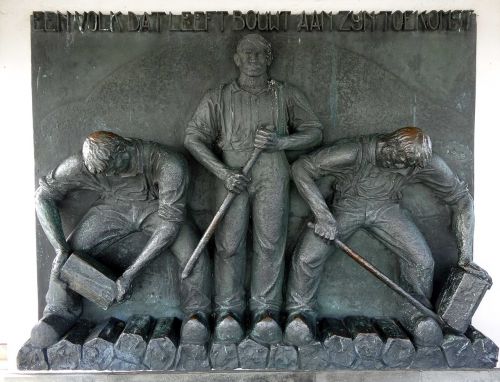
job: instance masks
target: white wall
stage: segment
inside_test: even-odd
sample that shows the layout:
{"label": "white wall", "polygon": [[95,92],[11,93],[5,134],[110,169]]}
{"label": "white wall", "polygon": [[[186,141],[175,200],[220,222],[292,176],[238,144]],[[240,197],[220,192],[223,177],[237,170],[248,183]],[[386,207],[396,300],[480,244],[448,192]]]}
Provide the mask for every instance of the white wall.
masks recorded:
{"label": "white wall", "polygon": [[36,265],[35,244],[35,224],[33,195],[34,185],[33,174],[34,170],[31,106],[30,29],[29,16],[33,10],[59,11],[132,11],[137,12],[165,10],[175,12],[186,10],[290,10],[294,12],[318,10],[338,11],[343,10],[365,10],[376,11],[389,10],[474,9],[478,16],[477,73],[475,163],[475,198],[476,214],[475,261],[489,272],[496,283],[486,295],[473,320],[474,324],[500,345],[500,261],[497,246],[500,238],[499,223],[498,191],[500,187],[497,155],[500,151],[500,127],[498,122],[500,79],[500,1],[496,0],[409,0],[405,1],[387,0],[338,0],[334,2],[326,0],[304,1],[267,0],[237,1],[224,0],[200,1],[189,0],[168,2],[159,0],[88,0],[84,1],[42,0],[1,0],[0,5],[0,98],[1,131],[3,146],[0,150],[0,205],[0,343],[7,341],[9,345],[10,368],[15,368],[15,357],[17,350],[29,336],[30,329],[37,319]]}

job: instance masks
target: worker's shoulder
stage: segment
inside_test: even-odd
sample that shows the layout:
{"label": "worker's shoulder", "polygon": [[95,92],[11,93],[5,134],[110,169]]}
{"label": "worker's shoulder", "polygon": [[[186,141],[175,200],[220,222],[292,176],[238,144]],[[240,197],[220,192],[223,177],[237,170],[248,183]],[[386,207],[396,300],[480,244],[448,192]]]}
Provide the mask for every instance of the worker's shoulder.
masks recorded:
{"label": "worker's shoulder", "polygon": [[140,147],[139,151],[141,152],[145,160],[149,160],[151,162],[155,162],[160,165],[167,165],[171,167],[174,166],[184,169],[187,168],[187,163],[185,158],[183,154],[172,148],[164,144],[158,142],[135,139],[134,140],[137,146]]}
{"label": "worker's shoulder", "polygon": [[324,145],[320,147],[311,153],[310,153],[304,157],[308,158],[314,161],[321,161],[319,162],[341,159],[346,162],[352,161],[356,159],[361,151],[361,146],[359,137],[355,137],[353,138],[346,138],[340,139]]}
{"label": "worker's shoulder", "polygon": [[68,176],[79,175],[87,171],[84,162],[82,153],[78,152],[66,158],[62,161],[59,164],[54,170],[54,176]]}
{"label": "worker's shoulder", "polygon": [[367,136],[356,136],[352,137],[341,138],[332,142],[325,146],[337,150],[352,150],[356,151],[360,149],[364,143],[365,145],[370,141]]}
{"label": "worker's shoulder", "polygon": [[431,172],[432,173],[439,174],[447,176],[455,176],[454,172],[453,172],[449,166],[441,156],[433,152],[431,157],[429,161],[425,167],[419,169],[419,173],[427,173]]}
{"label": "worker's shoulder", "polygon": [[235,80],[232,80],[232,81],[220,83],[219,85],[212,87],[205,91],[204,95],[203,96],[203,100],[210,100],[215,102],[215,101],[219,100],[224,92],[228,92],[235,91],[238,87],[238,86]]}

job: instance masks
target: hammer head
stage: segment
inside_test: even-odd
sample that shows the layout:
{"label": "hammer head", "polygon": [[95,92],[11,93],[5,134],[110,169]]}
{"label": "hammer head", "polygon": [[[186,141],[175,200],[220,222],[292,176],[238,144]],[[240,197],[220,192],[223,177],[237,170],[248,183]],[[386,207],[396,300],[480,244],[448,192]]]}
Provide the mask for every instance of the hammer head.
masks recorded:
{"label": "hammer head", "polygon": [[458,266],[453,268],[437,301],[437,314],[452,328],[461,333],[465,332],[470,324],[471,320],[485,293],[491,287],[492,283],[491,279],[487,273],[481,268],[475,264],[473,264],[463,267]]}

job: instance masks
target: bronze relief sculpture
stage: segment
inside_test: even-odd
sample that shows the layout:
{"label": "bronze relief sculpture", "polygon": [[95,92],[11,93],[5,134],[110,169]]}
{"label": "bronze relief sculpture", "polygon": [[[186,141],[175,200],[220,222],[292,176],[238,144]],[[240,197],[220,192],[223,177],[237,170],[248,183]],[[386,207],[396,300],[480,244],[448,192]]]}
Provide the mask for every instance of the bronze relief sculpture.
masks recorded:
{"label": "bronze relief sculpture", "polygon": [[[409,126],[391,132],[378,128],[374,134],[347,131],[333,122],[337,104],[330,103],[328,113],[296,87],[271,75],[274,49],[262,34],[249,33],[231,39],[238,78],[229,82],[224,72],[183,119],[185,129],[173,122],[174,130],[183,132],[176,151],[158,142],[118,136],[119,128],[97,129],[86,136],[81,151],[64,160],[42,178],[36,192],[37,219],[55,253],[43,315],[18,357],[19,369],[181,370],[240,369],[320,370],[330,368],[378,369],[397,368],[494,367],[499,350],[494,343],[469,324],[491,281],[487,273],[473,262],[472,245],[474,221],[472,196],[467,186],[434,149],[428,129]],[[337,246],[363,267],[362,277],[371,278],[366,269],[400,295],[398,315],[332,314],[320,309],[319,288],[333,278],[326,266]],[[419,222],[402,204],[404,190],[418,184],[432,197],[449,212],[457,259],[448,270],[449,276],[434,292],[436,255]],[[372,263],[349,240],[362,230],[396,257],[397,275],[387,274]],[[73,192],[85,190],[98,195],[66,237],[63,212]],[[168,291],[178,296],[180,312],[171,312],[168,299],[155,297],[164,286],[146,282],[152,276],[169,278]],[[192,185],[201,179],[212,209],[202,223],[192,200],[201,196]],[[139,290],[151,297],[161,314],[128,304],[128,298]],[[291,234],[289,216],[298,206],[296,188],[308,215]],[[169,269],[157,267],[157,260],[173,254]],[[121,261],[122,242],[133,255],[133,260]],[[153,140],[164,143],[169,127],[155,133]],[[185,104],[195,105],[199,95],[185,98]],[[388,300],[394,298],[382,284],[377,284]],[[120,266],[113,270],[113,254],[120,258]],[[328,179],[327,192],[318,184]],[[144,235],[144,241],[135,241],[134,234]],[[285,43],[277,37],[274,41],[282,48]],[[294,249],[287,254],[287,244]]]}

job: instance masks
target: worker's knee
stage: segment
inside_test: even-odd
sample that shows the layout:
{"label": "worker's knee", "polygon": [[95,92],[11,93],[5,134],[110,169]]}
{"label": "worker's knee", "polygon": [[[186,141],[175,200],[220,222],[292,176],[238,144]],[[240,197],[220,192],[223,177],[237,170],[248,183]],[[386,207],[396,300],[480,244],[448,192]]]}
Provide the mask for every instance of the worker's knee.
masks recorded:
{"label": "worker's knee", "polygon": [[233,239],[223,240],[216,240],[216,253],[218,257],[223,258],[229,258],[235,256],[244,250],[245,243],[237,240]]}
{"label": "worker's knee", "polygon": [[429,255],[425,260],[424,264],[423,262],[423,267],[430,272],[433,272],[434,268],[434,260],[432,257],[432,255]]}
{"label": "worker's knee", "polygon": [[425,247],[423,247],[419,250],[414,258],[415,261],[417,266],[423,270],[427,272],[431,272],[432,273],[434,269],[434,260],[432,254],[430,250],[426,245]]}

